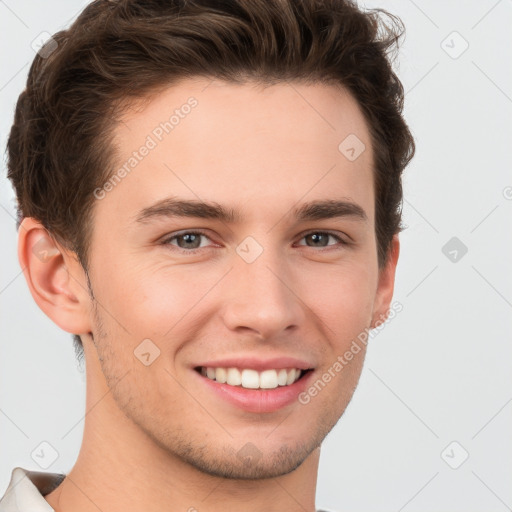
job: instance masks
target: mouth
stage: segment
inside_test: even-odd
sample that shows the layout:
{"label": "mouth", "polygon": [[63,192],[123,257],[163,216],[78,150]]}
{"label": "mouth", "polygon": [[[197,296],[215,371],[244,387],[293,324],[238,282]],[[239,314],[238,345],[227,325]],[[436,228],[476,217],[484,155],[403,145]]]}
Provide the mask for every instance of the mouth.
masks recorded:
{"label": "mouth", "polygon": [[315,377],[317,365],[311,355],[272,354],[272,358],[268,353],[263,357],[253,354],[232,354],[228,357],[218,357],[210,360],[196,361],[190,368],[198,387],[222,408],[226,406],[247,412],[258,413],[269,413],[278,412],[284,408],[299,407],[306,405],[299,399]]}
{"label": "mouth", "polygon": [[210,367],[198,366],[193,369],[203,376],[220,384],[224,384],[233,387],[255,390],[270,390],[282,387],[287,387],[302,379],[309,373],[313,371],[313,368],[307,369],[291,368],[269,369],[258,371],[254,369],[231,367]]}

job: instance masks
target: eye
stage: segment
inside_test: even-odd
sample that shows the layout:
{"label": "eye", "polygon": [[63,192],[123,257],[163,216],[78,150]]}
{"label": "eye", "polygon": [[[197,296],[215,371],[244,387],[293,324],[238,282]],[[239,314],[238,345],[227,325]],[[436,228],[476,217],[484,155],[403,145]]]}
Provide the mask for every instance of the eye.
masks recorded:
{"label": "eye", "polygon": [[[344,246],[350,244],[341,237],[333,233],[321,231],[312,231],[305,234],[300,240],[309,239],[315,244],[307,247],[325,247],[334,246],[337,244],[328,244],[329,238],[333,238],[340,243],[338,244]],[[304,245],[303,243],[298,245]]]}
{"label": "eye", "polygon": [[[161,243],[164,245],[175,245],[184,252],[192,252],[205,247],[201,245],[201,237],[206,238],[210,240],[207,235],[200,231],[189,231],[187,232],[183,232],[179,234],[176,234],[163,240]],[[177,244],[172,243],[176,239]]]}
{"label": "eye", "polygon": [[[162,240],[161,244],[174,246],[179,251],[190,254],[208,247],[208,245],[202,245],[201,242],[202,238],[211,240],[203,231],[187,231],[172,235]],[[335,246],[346,246],[350,244],[340,236],[333,233],[322,231],[311,231],[311,232],[304,234],[300,240],[310,240],[314,245],[305,245],[308,247],[319,247],[319,248]],[[329,244],[329,238],[336,240],[339,244]],[[306,244],[298,244],[302,245]]]}

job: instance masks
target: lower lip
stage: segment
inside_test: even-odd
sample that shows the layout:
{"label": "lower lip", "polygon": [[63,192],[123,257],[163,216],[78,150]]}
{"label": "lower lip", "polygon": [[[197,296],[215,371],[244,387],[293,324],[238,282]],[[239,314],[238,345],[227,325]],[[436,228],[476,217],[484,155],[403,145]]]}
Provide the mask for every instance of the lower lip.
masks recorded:
{"label": "lower lip", "polygon": [[223,399],[239,408],[248,412],[259,413],[271,413],[295,402],[299,403],[298,397],[307,387],[314,371],[309,371],[298,380],[292,384],[287,386],[280,386],[276,388],[263,390],[257,389],[249,389],[237,386],[231,386],[227,384],[223,384],[202,375],[195,370],[193,370],[196,374],[211,390],[219,395]]}

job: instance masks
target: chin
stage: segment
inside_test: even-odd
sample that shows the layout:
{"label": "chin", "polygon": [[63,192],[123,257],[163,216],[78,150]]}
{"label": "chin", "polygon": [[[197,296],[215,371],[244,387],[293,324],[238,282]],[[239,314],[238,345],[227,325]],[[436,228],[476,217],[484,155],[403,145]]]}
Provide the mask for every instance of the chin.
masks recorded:
{"label": "chin", "polygon": [[293,451],[285,447],[280,450],[269,455],[262,453],[251,443],[247,443],[239,452],[230,452],[227,456],[195,457],[190,453],[187,462],[206,474],[227,479],[246,480],[258,480],[278,477],[290,473],[299,467],[312,452],[305,453],[303,448],[299,451]]}

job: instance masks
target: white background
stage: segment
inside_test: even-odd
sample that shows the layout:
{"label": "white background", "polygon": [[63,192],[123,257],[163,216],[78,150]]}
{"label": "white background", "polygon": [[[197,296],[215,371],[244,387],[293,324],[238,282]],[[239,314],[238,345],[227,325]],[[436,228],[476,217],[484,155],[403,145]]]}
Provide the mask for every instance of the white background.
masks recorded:
{"label": "white background", "polygon": [[[369,344],[367,359],[358,388],[346,412],[323,444],[317,491],[317,507],[342,511],[427,511],[502,512],[512,507],[512,272],[512,199],[511,145],[512,105],[512,0],[428,1],[397,0],[365,3],[368,8],[380,6],[401,17],[408,31],[396,66],[407,92],[405,116],[417,141],[417,155],[405,173],[404,221],[408,228],[402,234],[395,298],[404,308]],[[70,335],[62,332],[40,311],[31,298],[17,260],[14,196],[6,176],[4,149],[17,97],[22,90],[34,53],[30,43],[41,33],[63,29],[87,3],[74,0],[37,2],[0,0],[0,29],[3,39],[0,73],[2,167],[0,189],[0,496],[7,486],[13,466],[41,471],[30,455],[43,440],[55,447],[60,456],[47,471],[68,472],[74,463],[81,443],[85,405],[84,375],[78,369]],[[467,254],[453,263],[441,249],[454,236],[468,248]],[[456,464],[466,451],[470,457],[456,470],[446,463]],[[455,440],[444,457],[442,451]],[[459,56],[467,41],[469,48]]]}

